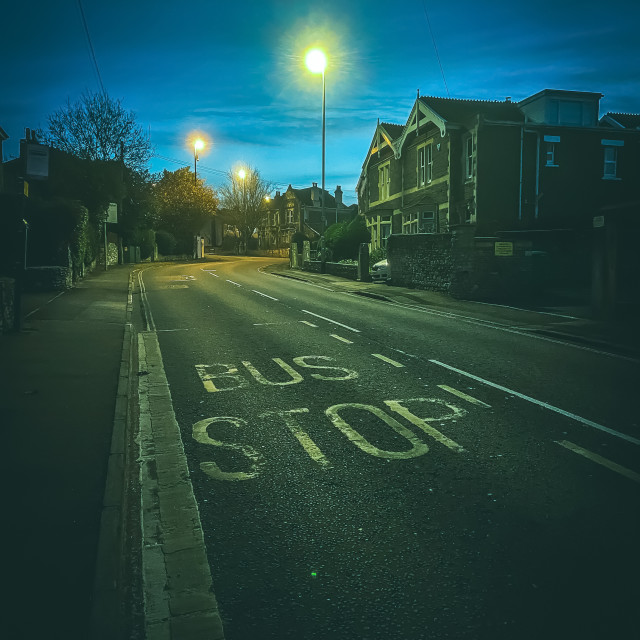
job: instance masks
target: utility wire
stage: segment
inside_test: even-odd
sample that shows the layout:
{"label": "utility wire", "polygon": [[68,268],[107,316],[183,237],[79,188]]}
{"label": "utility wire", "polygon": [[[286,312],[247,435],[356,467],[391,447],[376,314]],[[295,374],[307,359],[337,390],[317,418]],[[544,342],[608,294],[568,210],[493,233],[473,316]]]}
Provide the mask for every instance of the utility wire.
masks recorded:
{"label": "utility wire", "polygon": [[433,44],[437,59],[441,72],[447,95],[448,98],[450,95],[443,68],[439,54],[434,35],[432,29],[426,5],[426,0],[423,0],[422,4],[424,12]]}
{"label": "utility wire", "polygon": [[81,0],[78,0],[78,5],[80,12],[82,21],[88,42],[89,44],[91,57],[97,74],[102,93],[106,96],[106,93],[101,76],[96,57],[86,20]]}

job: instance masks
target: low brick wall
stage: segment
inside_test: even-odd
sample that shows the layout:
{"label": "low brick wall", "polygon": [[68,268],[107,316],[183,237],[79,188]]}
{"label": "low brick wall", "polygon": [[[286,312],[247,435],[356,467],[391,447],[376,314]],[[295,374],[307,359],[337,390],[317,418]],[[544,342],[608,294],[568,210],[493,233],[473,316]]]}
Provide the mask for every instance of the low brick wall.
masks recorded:
{"label": "low brick wall", "polygon": [[322,273],[322,265],[321,261],[313,260],[312,261],[304,262],[303,265],[303,270],[310,272],[318,273]]}
{"label": "low brick wall", "polygon": [[5,333],[12,330],[14,326],[14,307],[15,285],[15,280],[10,278],[4,278],[0,278],[0,334]]}
{"label": "low brick wall", "polygon": [[437,234],[391,235],[388,240],[387,250],[392,285],[445,292],[455,298],[501,301],[511,301],[537,294],[544,285],[545,266],[532,250],[532,243],[527,240],[513,240],[513,256],[495,256],[495,242],[505,240],[497,237],[475,238],[473,227],[461,227],[448,234]]}
{"label": "low brick wall", "polygon": [[435,291],[448,291],[450,286],[453,266],[452,239],[451,234],[424,234],[404,235],[399,234],[388,237],[387,254],[390,265],[391,285],[409,287]]}
{"label": "low brick wall", "polygon": [[70,267],[58,266],[46,266],[44,267],[31,267],[26,270],[24,287],[25,291],[59,291],[68,289],[72,287],[72,270]]}
{"label": "low brick wall", "polygon": [[341,263],[325,262],[325,273],[353,280],[357,280],[358,272],[357,274],[358,268],[356,264],[343,264]]}

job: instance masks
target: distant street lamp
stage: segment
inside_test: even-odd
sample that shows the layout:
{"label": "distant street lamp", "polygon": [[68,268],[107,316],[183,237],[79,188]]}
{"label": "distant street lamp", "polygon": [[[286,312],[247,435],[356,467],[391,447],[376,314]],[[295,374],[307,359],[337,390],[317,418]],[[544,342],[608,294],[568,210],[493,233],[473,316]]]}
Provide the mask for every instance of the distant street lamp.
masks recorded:
{"label": "distant street lamp", "polygon": [[243,168],[238,171],[238,176],[242,181],[242,222],[244,226],[246,219],[246,191],[245,187],[246,183],[245,182],[246,172]]}
{"label": "distant street lamp", "polygon": [[204,148],[205,144],[202,139],[199,138],[194,141],[194,184],[197,185],[197,162],[199,158],[197,153]]}
{"label": "distant street lamp", "polygon": [[321,202],[321,236],[324,236],[325,226],[326,221],[325,218],[325,100],[326,94],[325,71],[327,64],[327,60],[325,55],[320,49],[312,49],[306,54],[305,61],[307,68],[313,73],[322,73],[322,179]]}

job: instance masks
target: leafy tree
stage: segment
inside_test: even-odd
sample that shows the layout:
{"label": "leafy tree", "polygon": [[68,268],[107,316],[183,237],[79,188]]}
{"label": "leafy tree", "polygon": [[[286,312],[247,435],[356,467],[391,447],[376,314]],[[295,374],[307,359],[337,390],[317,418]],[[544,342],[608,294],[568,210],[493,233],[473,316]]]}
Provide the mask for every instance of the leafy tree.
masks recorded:
{"label": "leafy tree", "polygon": [[246,251],[255,229],[259,227],[267,214],[266,198],[272,190],[272,185],[261,178],[258,169],[248,168],[244,170],[244,178],[233,172],[227,173],[227,183],[220,188],[220,194],[225,212],[225,223],[236,226],[240,233],[240,238],[244,245]]}
{"label": "leafy tree", "polygon": [[140,171],[145,168],[152,153],[152,146],[148,137],[136,122],[134,112],[125,110],[120,99],[113,99],[104,93],[85,92],[75,104],[70,102],[48,117],[48,129],[45,134],[46,140],[50,145],[83,159],[107,161],[121,159],[128,167]]}
{"label": "leafy tree", "polygon": [[370,241],[370,233],[366,225],[366,221],[363,216],[357,215],[349,222],[339,223],[332,225],[325,231],[324,238],[325,245],[332,253],[333,260],[352,259],[357,259],[358,255],[359,245]]}
{"label": "leafy tree", "polygon": [[217,210],[218,199],[214,190],[204,184],[199,178],[195,184],[193,174],[187,167],[172,172],[164,170],[155,185],[153,190],[155,198],[156,229],[167,231],[175,237],[177,253],[191,253],[193,246],[193,237],[202,229],[203,225],[215,215]]}

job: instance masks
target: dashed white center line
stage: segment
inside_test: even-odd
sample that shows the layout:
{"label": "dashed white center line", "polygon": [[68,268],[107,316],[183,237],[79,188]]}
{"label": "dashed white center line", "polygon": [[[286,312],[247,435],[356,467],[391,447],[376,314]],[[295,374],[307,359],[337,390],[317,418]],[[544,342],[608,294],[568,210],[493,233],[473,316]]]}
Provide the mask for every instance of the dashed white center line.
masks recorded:
{"label": "dashed white center line", "polygon": [[491,408],[491,405],[485,403],[469,395],[454,388],[450,387],[446,385],[437,385],[438,387],[471,403],[485,408]]}
{"label": "dashed white center line", "polygon": [[349,344],[353,344],[353,341],[351,341],[347,339],[336,334],[330,334],[330,337],[332,337],[342,342]]}
{"label": "dashed white center line", "polygon": [[564,440],[562,441],[554,441],[558,444],[569,450],[626,477],[640,484],[640,474],[633,471],[595,453],[581,447],[569,441]]}
{"label": "dashed white center line", "polygon": [[300,322],[309,326],[316,328],[319,326],[308,321],[302,320]]}
{"label": "dashed white center line", "polygon": [[306,313],[313,316],[324,320],[342,327],[353,332],[359,333],[359,330],[331,319],[309,311],[307,310],[302,310],[302,312]]}
{"label": "dashed white center line", "polygon": [[251,291],[259,295],[270,299],[274,301],[278,301],[278,299],[263,293],[256,290],[253,290]]}
{"label": "dashed white center line", "polygon": [[404,365],[381,354],[377,354],[375,353],[371,355],[398,368],[402,368],[405,366]]}
{"label": "dashed white center line", "polygon": [[238,287],[242,287],[242,285],[238,283],[228,279],[226,281]]}

